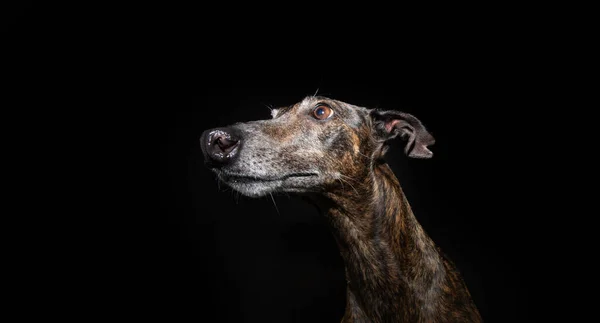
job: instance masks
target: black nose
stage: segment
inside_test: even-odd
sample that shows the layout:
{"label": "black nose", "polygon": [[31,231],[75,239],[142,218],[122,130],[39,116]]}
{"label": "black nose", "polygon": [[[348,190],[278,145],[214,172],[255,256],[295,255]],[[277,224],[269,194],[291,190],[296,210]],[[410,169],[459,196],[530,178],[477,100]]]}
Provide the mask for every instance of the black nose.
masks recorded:
{"label": "black nose", "polygon": [[207,130],[202,135],[200,139],[200,143],[206,163],[214,167],[220,167],[230,162],[238,153],[241,142],[240,137],[235,134],[233,129],[223,128],[217,128],[215,129]]}

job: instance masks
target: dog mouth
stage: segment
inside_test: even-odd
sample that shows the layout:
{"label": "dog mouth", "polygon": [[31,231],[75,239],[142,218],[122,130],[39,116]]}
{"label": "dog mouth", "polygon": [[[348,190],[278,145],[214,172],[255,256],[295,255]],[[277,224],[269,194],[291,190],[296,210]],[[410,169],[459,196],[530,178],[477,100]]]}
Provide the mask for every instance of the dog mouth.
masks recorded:
{"label": "dog mouth", "polygon": [[253,197],[258,197],[275,192],[304,192],[310,189],[314,185],[314,181],[310,180],[311,178],[318,177],[318,173],[291,173],[280,176],[252,176],[244,174],[235,174],[219,172],[218,178],[232,188],[246,196]]}
{"label": "dog mouth", "polygon": [[222,172],[219,175],[221,180],[227,183],[236,184],[246,184],[263,183],[278,182],[282,182],[288,179],[297,178],[301,178],[317,176],[319,175],[315,173],[292,173],[281,176],[273,176],[265,177],[253,176],[238,174],[229,174]]}

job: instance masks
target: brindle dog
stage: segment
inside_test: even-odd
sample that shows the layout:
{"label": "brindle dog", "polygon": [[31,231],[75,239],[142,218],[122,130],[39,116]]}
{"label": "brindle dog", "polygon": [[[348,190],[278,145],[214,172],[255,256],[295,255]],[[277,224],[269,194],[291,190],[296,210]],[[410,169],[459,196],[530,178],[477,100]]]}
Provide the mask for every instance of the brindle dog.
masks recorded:
{"label": "brindle dog", "polygon": [[323,97],[311,96],[292,106],[272,110],[272,119],[245,123],[205,131],[200,140],[206,163],[218,175],[219,179],[244,195],[258,197],[274,192],[300,193],[316,203],[329,221],[346,267],[347,285],[347,306],[342,322],[482,322],[481,318],[462,279],[452,263],[447,260],[424,231],[414,216],[396,177],[383,159],[389,140],[397,136],[406,140],[405,153],[413,158],[431,158],[433,154],[428,148],[435,141],[419,120],[410,114],[394,111],[383,111],[361,107]]}

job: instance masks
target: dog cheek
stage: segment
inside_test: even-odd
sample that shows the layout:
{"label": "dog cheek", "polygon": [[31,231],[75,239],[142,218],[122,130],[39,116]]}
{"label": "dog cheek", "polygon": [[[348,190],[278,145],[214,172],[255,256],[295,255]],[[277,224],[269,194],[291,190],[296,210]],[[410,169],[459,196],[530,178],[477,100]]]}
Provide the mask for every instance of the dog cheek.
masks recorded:
{"label": "dog cheek", "polygon": [[285,168],[289,172],[311,172],[318,169],[319,160],[322,159],[322,154],[318,154],[310,147],[302,147],[304,148],[292,146],[283,148],[279,151],[278,156],[273,160],[276,160],[281,168]]}
{"label": "dog cheek", "polygon": [[346,132],[341,132],[336,135],[335,140],[332,140],[327,150],[332,153],[332,157],[333,156],[340,159],[344,157],[347,153],[353,154],[356,149],[357,144],[352,140],[352,136]]}

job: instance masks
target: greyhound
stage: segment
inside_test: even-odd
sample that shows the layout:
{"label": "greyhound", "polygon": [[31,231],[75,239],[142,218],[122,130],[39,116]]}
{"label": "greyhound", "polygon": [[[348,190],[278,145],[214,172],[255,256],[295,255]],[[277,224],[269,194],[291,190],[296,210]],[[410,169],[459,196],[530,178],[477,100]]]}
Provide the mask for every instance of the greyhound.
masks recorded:
{"label": "greyhound", "polygon": [[257,197],[276,192],[298,193],[312,201],[328,219],[346,268],[347,289],[346,310],[341,322],[482,322],[481,317],[462,278],[452,262],[445,257],[424,231],[414,216],[397,179],[383,158],[390,139],[398,136],[406,141],[404,152],[412,158],[430,158],[434,155],[428,147],[434,143],[434,138],[417,118],[407,113],[366,108],[319,96],[310,96],[293,105],[272,110],[272,119],[235,124],[228,127],[207,130],[201,135],[200,142],[206,165],[215,172],[220,180],[243,195]]}

